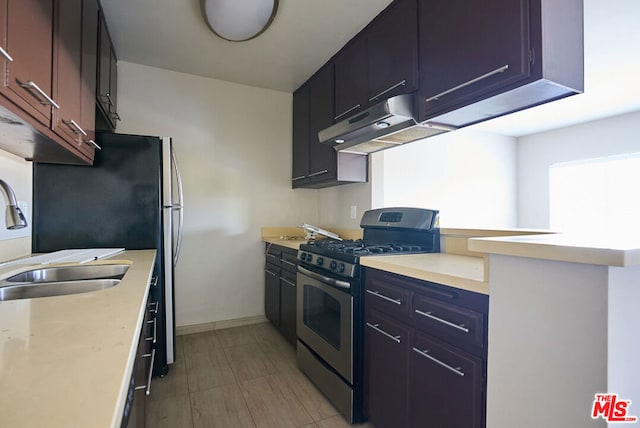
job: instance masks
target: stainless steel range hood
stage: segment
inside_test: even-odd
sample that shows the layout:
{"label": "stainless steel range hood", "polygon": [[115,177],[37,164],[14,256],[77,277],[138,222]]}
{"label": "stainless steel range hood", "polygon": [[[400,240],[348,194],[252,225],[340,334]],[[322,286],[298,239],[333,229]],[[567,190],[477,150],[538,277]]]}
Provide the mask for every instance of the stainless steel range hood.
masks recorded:
{"label": "stainless steel range hood", "polygon": [[418,123],[413,116],[413,95],[406,94],[393,97],[385,101],[375,105],[364,111],[356,114],[323,130],[318,133],[320,143],[333,144],[336,151],[360,154],[366,154],[425,138],[456,129],[448,126],[435,124],[422,125]]}

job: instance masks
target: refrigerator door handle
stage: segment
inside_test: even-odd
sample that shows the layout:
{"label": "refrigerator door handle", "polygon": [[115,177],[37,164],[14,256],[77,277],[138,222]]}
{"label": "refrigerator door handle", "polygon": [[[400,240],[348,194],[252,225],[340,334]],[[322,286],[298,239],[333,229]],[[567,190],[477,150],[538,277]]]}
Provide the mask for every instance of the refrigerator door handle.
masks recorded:
{"label": "refrigerator door handle", "polygon": [[179,258],[182,243],[184,220],[184,204],[183,189],[182,178],[176,159],[175,153],[172,146],[171,151],[171,163],[176,175],[176,180],[178,196],[178,204],[172,204],[171,208],[179,213],[177,238],[176,239],[175,250],[173,260],[173,266],[175,267]]}

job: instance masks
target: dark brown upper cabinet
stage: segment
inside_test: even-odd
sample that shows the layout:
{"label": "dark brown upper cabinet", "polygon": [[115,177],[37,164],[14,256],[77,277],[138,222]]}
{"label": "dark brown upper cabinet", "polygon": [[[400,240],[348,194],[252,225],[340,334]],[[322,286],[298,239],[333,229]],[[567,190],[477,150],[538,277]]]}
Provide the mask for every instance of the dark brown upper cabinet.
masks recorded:
{"label": "dark brown upper cabinet", "polygon": [[309,183],[309,141],[310,137],[309,124],[309,109],[310,105],[309,94],[309,85],[304,85],[293,94],[293,133],[292,156],[293,160],[292,165],[292,188],[302,187]]}
{"label": "dark brown upper cabinet", "polygon": [[461,127],[580,92],[583,88],[582,1],[578,0],[492,0],[483,2],[419,0],[420,95],[418,100],[420,121],[430,121],[456,127]]}
{"label": "dark brown upper cabinet", "polygon": [[96,95],[97,55],[99,11],[99,5],[97,0],[83,0],[82,52],[81,73],[82,77],[81,98],[81,127],[85,130],[87,134],[84,138],[85,144],[92,145],[95,141],[95,129]]}
{"label": "dark brown upper cabinet", "polygon": [[368,106],[367,87],[367,46],[365,37],[360,37],[353,40],[335,57],[335,116],[332,117],[336,121],[340,121],[347,118]]}
{"label": "dark brown upper cabinet", "polygon": [[3,118],[0,124],[0,148],[29,160],[40,162],[79,164],[89,164],[93,161],[94,149],[88,142],[94,129],[92,111],[96,108],[82,103],[83,87],[95,85],[95,70],[84,63],[93,61],[91,56],[85,57],[86,47],[96,43],[83,33],[85,14],[89,0],[0,0],[0,8],[7,13],[0,17],[0,45],[2,49],[2,84],[0,88],[0,114]]}
{"label": "dark brown upper cabinet", "polygon": [[334,68],[332,63],[319,71],[309,82],[309,97],[310,101],[309,114],[309,177],[311,182],[315,183],[334,179],[336,175],[336,152],[330,145],[320,144],[318,138],[318,132],[333,124],[334,112]]}
{"label": "dark brown upper cabinet", "polygon": [[337,153],[330,144],[320,144],[318,138],[318,132],[334,123],[334,63],[329,63],[322,68],[293,94],[293,145],[292,188],[319,188],[355,182],[366,182],[368,164],[366,156],[347,153]]}
{"label": "dark brown upper cabinet", "polygon": [[378,18],[366,32],[367,46],[367,64],[368,84],[367,101],[373,104],[399,94],[412,93],[418,89],[418,27],[417,0],[400,0],[394,4],[382,14]]}
{"label": "dark brown upper cabinet", "polygon": [[60,108],[54,110],[52,129],[61,137],[67,141],[71,147],[75,148],[89,158],[93,159],[94,149],[88,142],[91,138],[83,125],[91,132],[93,127],[88,119],[83,120],[83,116],[91,115],[91,110],[96,110],[92,107],[88,108],[82,104],[82,93],[84,84],[82,71],[85,40],[83,40],[83,3],[89,3],[89,0],[66,0],[56,1],[55,15],[53,87],[53,95],[58,101]]}
{"label": "dark brown upper cabinet", "polygon": [[117,59],[111,38],[105,20],[104,16],[101,12],[99,22],[98,63],[98,71],[96,96],[98,111],[98,115],[97,120],[99,128],[109,130],[115,130],[118,120],[120,120],[117,109]]}
{"label": "dark brown upper cabinet", "polygon": [[53,15],[54,5],[53,0],[5,0],[3,17],[6,28],[4,50],[12,59],[6,61],[6,76],[2,90],[3,95],[38,122],[48,128],[51,124],[52,107],[57,106],[57,102],[52,98],[53,26]]}

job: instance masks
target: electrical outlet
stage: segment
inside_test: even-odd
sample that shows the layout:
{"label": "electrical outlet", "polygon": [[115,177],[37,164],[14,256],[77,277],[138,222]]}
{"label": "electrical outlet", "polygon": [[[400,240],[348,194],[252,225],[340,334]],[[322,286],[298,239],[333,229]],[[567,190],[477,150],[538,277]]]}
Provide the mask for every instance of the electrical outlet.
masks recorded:
{"label": "electrical outlet", "polygon": [[356,219],[357,217],[357,207],[354,205],[353,204],[350,208],[350,218],[352,219]]}

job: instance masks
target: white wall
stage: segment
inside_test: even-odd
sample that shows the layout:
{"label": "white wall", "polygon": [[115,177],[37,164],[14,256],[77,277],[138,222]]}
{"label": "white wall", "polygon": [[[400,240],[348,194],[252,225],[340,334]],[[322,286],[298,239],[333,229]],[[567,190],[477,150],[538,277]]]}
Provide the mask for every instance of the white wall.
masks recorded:
{"label": "white wall", "polygon": [[466,128],[384,151],[382,194],[384,206],[410,206],[439,209],[441,227],[483,227],[487,228],[502,227],[516,227],[516,154],[515,139]]}
{"label": "white wall", "polygon": [[27,220],[28,224],[26,228],[15,230],[7,230],[5,227],[5,215],[6,199],[3,193],[0,197],[0,262],[6,260],[19,257],[30,253],[32,191],[32,163],[0,149],[0,178],[7,182],[13,189],[17,200]]}
{"label": "white wall", "polygon": [[117,132],[153,135],[169,135],[173,137],[177,158],[184,178],[185,196],[185,234],[182,254],[176,270],[176,323],[181,326],[247,317],[263,314],[263,275],[261,226],[287,226],[317,221],[317,190],[291,190],[291,163],[292,103],[291,94],[225,82],[119,61],[118,106],[122,119]]}
{"label": "white wall", "polygon": [[[555,163],[582,160],[631,153],[640,152],[640,112],[631,113],[519,138],[517,143],[518,195],[518,227],[529,228],[549,228],[549,167]],[[627,183],[631,195],[637,195],[638,183]]]}

